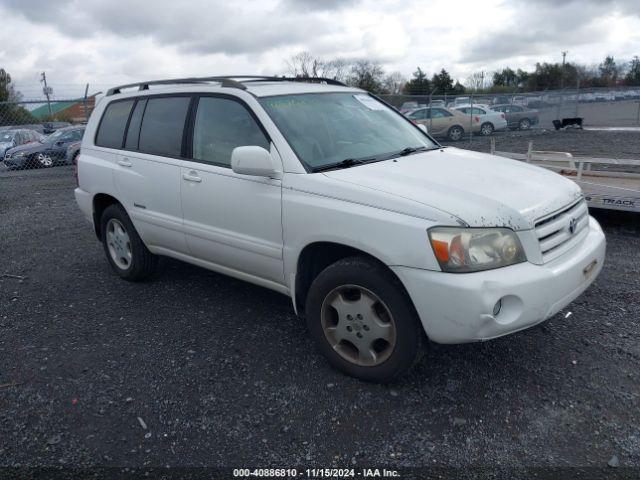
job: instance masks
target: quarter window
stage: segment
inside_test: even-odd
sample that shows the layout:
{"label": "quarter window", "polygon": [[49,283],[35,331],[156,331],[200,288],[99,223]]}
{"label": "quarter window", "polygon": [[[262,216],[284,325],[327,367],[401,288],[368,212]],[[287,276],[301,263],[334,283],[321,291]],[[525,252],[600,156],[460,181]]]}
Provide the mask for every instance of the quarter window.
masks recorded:
{"label": "quarter window", "polygon": [[135,101],[131,100],[129,101],[121,101],[113,102],[108,105],[102,118],[96,138],[96,145],[109,148],[121,148],[122,146],[124,133],[131,109]]}
{"label": "quarter window", "polygon": [[231,166],[231,155],[234,148],[242,146],[259,146],[269,150],[269,141],[247,109],[239,102],[225,98],[207,97],[201,97],[198,104],[194,126],[193,145],[193,159],[223,166]]}
{"label": "quarter window", "polygon": [[139,137],[139,150],[146,153],[172,157],[179,157],[181,153],[183,131],[190,99],[189,97],[163,97],[148,99],[141,126]]}
{"label": "quarter window", "polygon": [[137,102],[130,120],[125,143],[125,149],[130,150],[138,150],[138,143],[142,118],[147,102],[146,100],[139,100]]}

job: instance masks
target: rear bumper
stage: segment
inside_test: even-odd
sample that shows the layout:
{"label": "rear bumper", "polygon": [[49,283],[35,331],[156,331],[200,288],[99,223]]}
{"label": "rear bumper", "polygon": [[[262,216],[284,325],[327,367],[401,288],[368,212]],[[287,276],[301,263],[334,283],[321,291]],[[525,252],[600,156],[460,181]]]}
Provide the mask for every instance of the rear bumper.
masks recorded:
{"label": "rear bumper", "polygon": [[[492,339],[530,327],[551,317],[579,296],[595,279],[602,268],[605,255],[605,237],[597,222],[590,217],[588,236],[575,249],[544,265],[535,265],[528,262],[504,268],[469,274],[452,274],[405,267],[391,267],[405,286],[414,303],[424,328],[430,339],[439,343],[461,343]],[[503,303],[500,312],[494,317],[493,308],[500,299]]]}

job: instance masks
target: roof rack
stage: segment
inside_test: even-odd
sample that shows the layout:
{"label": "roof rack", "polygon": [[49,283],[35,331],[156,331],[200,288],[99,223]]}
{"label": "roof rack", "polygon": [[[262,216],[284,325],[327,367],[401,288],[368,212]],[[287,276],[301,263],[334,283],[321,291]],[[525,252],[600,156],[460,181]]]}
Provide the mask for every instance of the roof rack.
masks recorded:
{"label": "roof rack", "polygon": [[287,81],[296,82],[321,83],[332,85],[348,86],[338,80],[319,77],[293,77],[261,76],[239,75],[231,76],[190,77],[174,79],[139,82],[117,86],[112,88],[107,91],[106,96],[109,96],[121,93],[122,89],[138,87],[140,91],[149,89],[149,86],[157,85],[198,84],[205,84],[211,82],[219,82],[222,87],[238,88],[244,90],[248,87],[242,83],[253,82]]}

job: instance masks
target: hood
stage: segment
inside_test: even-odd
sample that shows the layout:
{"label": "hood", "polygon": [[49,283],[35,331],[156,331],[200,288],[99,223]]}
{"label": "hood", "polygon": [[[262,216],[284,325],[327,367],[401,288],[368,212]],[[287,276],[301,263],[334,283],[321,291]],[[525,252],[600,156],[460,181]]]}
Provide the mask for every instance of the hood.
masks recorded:
{"label": "hood", "polygon": [[458,218],[471,227],[502,226],[520,230],[533,229],[536,219],[561,209],[580,197],[581,191],[577,184],[549,170],[507,158],[453,148],[445,148],[381,162],[326,172],[327,176],[337,181],[348,182],[426,205],[446,212]]}
{"label": "hood", "polygon": [[37,142],[32,142],[21,145],[13,148],[7,152],[13,154],[23,151],[30,153],[40,151],[44,149],[48,146],[46,143],[42,143],[35,141]]}

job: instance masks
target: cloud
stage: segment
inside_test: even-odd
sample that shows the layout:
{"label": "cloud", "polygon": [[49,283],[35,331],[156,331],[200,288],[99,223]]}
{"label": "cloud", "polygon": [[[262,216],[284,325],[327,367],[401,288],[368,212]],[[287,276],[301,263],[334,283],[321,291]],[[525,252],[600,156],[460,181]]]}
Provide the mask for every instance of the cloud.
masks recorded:
{"label": "cloud", "polygon": [[308,11],[326,11],[339,10],[345,8],[356,6],[361,0],[282,0],[281,4],[284,9],[291,8],[295,10]]}
{"label": "cloud", "polygon": [[62,95],[68,84],[80,93],[87,82],[101,90],[118,83],[167,77],[236,74],[280,74],[286,72],[285,60],[295,53],[305,50],[326,60],[363,58],[380,62],[386,71],[399,71],[408,76],[419,66],[430,74],[445,68],[457,79],[463,80],[475,70],[487,71],[509,65],[515,68],[532,68],[536,61],[558,61],[561,50],[569,50],[570,60],[597,63],[608,53],[625,60],[635,54],[640,43],[640,0],[482,0],[459,0],[453,14],[450,0],[248,0],[240,3],[223,0],[193,0],[186,2],[163,0],[136,0],[125,4],[104,0],[0,0],[0,18],[4,19],[0,39],[0,63],[27,92],[42,92],[37,77],[45,69],[56,94]]}
{"label": "cloud", "polygon": [[510,5],[512,10],[511,21],[498,23],[469,48],[461,57],[462,62],[477,63],[510,59],[519,56],[532,56],[554,52],[605,41],[612,32],[612,24],[608,20],[617,15],[640,15],[640,2],[636,0],[619,0],[607,2],[600,0],[568,0],[561,2],[554,0],[518,0],[509,4],[505,3],[505,9]]}
{"label": "cloud", "polygon": [[223,53],[232,55],[250,53],[308,41],[312,30],[314,39],[333,34],[336,23],[315,11],[336,8],[349,2],[333,0],[326,3],[326,8],[301,9],[303,3],[313,3],[300,0],[286,0],[301,8],[288,8],[277,2],[235,2],[196,0],[186,4],[182,2],[167,2],[161,5],[155,0],[143,0],[129,3],[124,9],[121,3],[101,0],[86,0],[82,2],[71,0],[59,0],[55,2],[44,0],[5,0],[4,4],[8,9],[32,22],[51,26],[67,36],[78,38],[94,37],[106,33],[134,39],[142,37],[150,38],[162,45],[171,45],[190,53]]}

